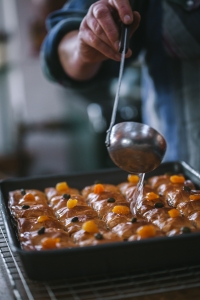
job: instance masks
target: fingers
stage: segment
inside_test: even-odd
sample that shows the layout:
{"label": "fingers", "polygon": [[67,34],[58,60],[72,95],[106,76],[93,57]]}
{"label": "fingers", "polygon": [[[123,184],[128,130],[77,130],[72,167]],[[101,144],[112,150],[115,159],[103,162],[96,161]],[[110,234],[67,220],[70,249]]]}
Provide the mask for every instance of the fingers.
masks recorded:
{"label": "fingers", "polygon": [[[79,37],[82,43],[82,45],[86,45],[97,51],[97,53],[93,53],[93,59],[90,54],[89,56],[85,54],[85,60],[88,60],[88,63],[92,58],[92,62],[93,61],[100,59],[104,60],[108,58],[119,61],[120,59],[120,54],[114,49],[112,48],[110,43],[106,36],[103,33],[98,36],[90,28],[85,19],[85,21],[82,22],[81,27],[79,33]],[[87,47],[83,47],[83,49],[85,48]],[[99,31],[101,32],[100,28]]]}
{"label": "fingers", "polygon": [[[86,49],[88,44],[87,54],[89,53],[93,54],[93,61],[96,54],[96,59],[104,59],[108,58],[113,59],[119,61],[121,56],[120,57],[119,50],[120,35],[119,28],[119,16],[122,21],[127,24],[131,24],[130,31],[130,37],[132,35],[139,25],[140,19],[140,15],[136,12],[132,12],[129,2],[129,0],[100,0],[92,4],[87,14],[83,20],[79,32],[79,37],[82,45],[82,49]],[[132,53],[130,49],[129,49],[125,57],[129,57]],[[85,54],[85,59],[92,60],[91,57],[87,58]],[[92,49],[94,49],[94,53],[92,53]]]}
{"label": "fingers", "polygon": [[106,6],[104,1],[100,1],[91,7],[91,8],[88,14],[87,21],[87,23],[89,27],[94,33],[96,35],[111,47],[117,51],[118,50],[119,32],[118,27],[113,17],[112,13],[110,9],[111,9],[107,4]]}
{"label": "fingers", "polygon": [[132,23],[133,21],[133,15],[132,8],[131,8],[129,0],[108,0],[108,3],[117,10],[120,18],[123,23],[128,25]]}

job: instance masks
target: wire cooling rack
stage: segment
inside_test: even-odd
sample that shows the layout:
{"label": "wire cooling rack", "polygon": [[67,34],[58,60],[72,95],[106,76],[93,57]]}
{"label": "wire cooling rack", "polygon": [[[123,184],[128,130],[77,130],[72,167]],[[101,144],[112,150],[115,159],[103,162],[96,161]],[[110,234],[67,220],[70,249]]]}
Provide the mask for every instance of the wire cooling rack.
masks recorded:
{"label": "wire cooling rack", "polygon": [[16,300],[58,300],[64,299],[71,300],[110,300],[129,299],[134,297],[143,296],[197,287],[200,287],[200,265],[193,266],[185,268],[184,267],[171,270],[165,270],[157,272],[153,272],[140,274],[123,273],[103,276],[96,276],[62,280],[50,282],[36,282],[31,280],[27,277],[19,260],[11,251],[7,239],[7,237],[1,216],[0,217],[0,251],[5,268],[8,276],[9,282],[12,288],[13,295]]}

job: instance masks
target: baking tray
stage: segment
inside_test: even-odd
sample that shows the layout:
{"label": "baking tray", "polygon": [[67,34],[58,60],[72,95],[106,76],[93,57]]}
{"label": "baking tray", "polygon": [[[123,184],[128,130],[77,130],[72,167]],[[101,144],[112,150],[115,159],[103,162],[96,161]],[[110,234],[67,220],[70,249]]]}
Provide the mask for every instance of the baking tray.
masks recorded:
{"label": "baking tray", "polygon": [[[126,242],[121,242],[84,247],[72,249],[62,249],[43,251],[26,251],[20,248],[20,244],[17,238],[16,229],[8,208],[8,192],[17,189],[37,189],[44,190],[45,187],[55,186],[57,182],[67,181],[69,185],[81,189],[88,185],[94,184],[96,180],[107,183],[116,184],[127,180],[127,173],[119,169],[106,169],[88,173],[81,173],[67,174],[52,176],[47,176],[7,179],[0,182],[1,211],[11,249],[14,253],[18,255],[29,278],[35,280],[47,280],[95,275],[110,274],[120,272],[134,272],[138,273],[164,269],[165,268],[174,268],[182,266],[190,266],[200,263],[200,233],[192,233],[187,235],[183,235],[170,237],[157,237],[140,241]],[[146,174],[146,178],[156,175],[160,175],[167,172],[178,173],[183,173],[187,178],[192,180],[198,189],[200,185],[200,174],[184,162],[171,162],[161,164],[157,169],[152,172]]]}

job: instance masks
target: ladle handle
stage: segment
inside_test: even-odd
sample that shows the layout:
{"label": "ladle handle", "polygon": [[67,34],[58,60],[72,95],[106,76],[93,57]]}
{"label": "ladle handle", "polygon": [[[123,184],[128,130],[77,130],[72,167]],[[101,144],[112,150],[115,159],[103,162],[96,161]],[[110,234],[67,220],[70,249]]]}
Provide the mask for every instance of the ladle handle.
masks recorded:
{"label": "ladle handle", "polygon": [[119,52],[122,53],[120,67],[118,83],[117,90],[114,103],[112,114],[111,121],[109,128],[107,131],[107,133],[105,143],[108,148],[110,145],[110,136],[112,128],[115,123],[116,116],[119,99],[119,96],[122,78],[123,72],[124,67],[125,55],[128,50],[129,46],[128,45],[129,41],[128,36],[129,30],[129,26],[124,24],[122,24],[121,38],[120,41],[119,48]]}
{"label": "ladle handle", "polygon": [[126,25],[122,23],[121,35],[120,39],[119,48],[119,52],[122,53],[125,48],[125,54],[127,53],[129,46],[129,40],[128,35],[129,37],[129,31],[130,25]]}

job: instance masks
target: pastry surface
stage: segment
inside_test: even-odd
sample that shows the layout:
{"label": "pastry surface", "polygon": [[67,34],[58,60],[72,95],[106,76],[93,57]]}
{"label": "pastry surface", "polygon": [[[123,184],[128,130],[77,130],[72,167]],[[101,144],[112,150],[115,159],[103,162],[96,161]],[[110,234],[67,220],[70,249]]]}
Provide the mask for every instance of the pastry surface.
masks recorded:
{"label": "pastry surface", "polygon": [[127,181],[116,185],[107,183],[98,183],[87,186],[80,190],[75,187],[71,187],[65,182],[58,182],[55,186],[46,188],[42,191],[35,189],[24,190],[26,189],[10,191],[8,197],[8,207],[17,227],[18,237],[20,241],[22,249],[39,251],[66,248],[93,246],[100,244],[127,241],[136,241],[149,238],[162,237],[170,237],[174,235],[185,234],[189,234],[200,231],[200,191],[195,189],[194,184],[189,180],[185,178],[183,174],[175,174],[173,175],[161,175],[152,177],[146,180],[139,197],[137,188],[139,180],[136,175],[127,175]]}

